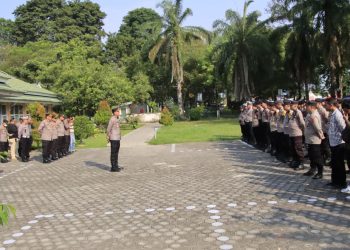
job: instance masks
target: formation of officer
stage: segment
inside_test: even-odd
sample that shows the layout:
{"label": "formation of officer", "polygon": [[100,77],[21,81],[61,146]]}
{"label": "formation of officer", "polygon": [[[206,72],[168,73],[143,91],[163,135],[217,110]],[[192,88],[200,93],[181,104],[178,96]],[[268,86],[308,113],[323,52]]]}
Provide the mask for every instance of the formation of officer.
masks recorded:
{"label": "formation of officer", "polygon": [[[349,127],[350,98],[346,98],[339,100],[330,98],[326,99],[317,99],[314,101],[299,101],[281,100],[277,102],[261,100],[246,103],[241,106],[241,112],[239,118],[242,134],[242,140],[265,152],[269,153],[281,162],[289,164],[290,167],[296,170],[305,170],[305,158],[308,157],[310,161],[310,169],[303,175],[312,177],[314,179],[323,179],[323,174],[324,166],[329,164],[332,170],[331,181],[328,185],[342,190],[342,192],[350,192],[350,187],[347,187],[346,178],[346,173],[350,174],[350,147],[344,136],[344,131]],[[346,171],[345,162],[347,160],[349,171]]]}
{"label": "formation of officer", "polygon": [[71,121],[63,115],[58,116],[57,114],[46,114],[45,118],[40,124],[38,130],[41,135],[42,145],[42,149],[43,163],[46,164],[59,159],[71,153],[69,150],[70,142],[70,137]]}

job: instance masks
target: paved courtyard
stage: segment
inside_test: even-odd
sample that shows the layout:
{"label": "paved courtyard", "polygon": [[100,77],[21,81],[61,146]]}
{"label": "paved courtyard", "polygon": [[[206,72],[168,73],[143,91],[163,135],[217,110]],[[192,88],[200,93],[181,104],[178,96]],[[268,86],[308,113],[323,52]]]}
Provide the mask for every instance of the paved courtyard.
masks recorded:
{"label": "paved courtyard", "polygon": [[150,146],[144,143],[153,136],[154,125],[148,125],[123,138],[119,163],[126,169],[121,173],[109,173],[109,149],[80,150],[74,154],[50,165],[41,165],[39,156],[29,163],[12,163],[0,166],[6,172],[0,176],[0,201],[12,204],[17,208],[17,218],[11,220],[10,225],[0,229],[0,249],[104,249],[131,250],[138,249],[165,250],[258,249],[350,249],[350,198],[336,190],[323,187],[330,179],[330,171],[327,169],[325,180],[316,181],[306,177],[273,160],[269,155],[257,151],[238,141],[155,146]]}

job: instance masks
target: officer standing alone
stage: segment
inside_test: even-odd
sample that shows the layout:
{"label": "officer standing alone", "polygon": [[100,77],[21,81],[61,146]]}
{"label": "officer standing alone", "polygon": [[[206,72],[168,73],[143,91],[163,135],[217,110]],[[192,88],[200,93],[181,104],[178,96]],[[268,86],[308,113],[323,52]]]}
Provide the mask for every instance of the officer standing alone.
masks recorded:
{"label": "officer standing alone", "polygon": [[119,172],[122,170],[121,169],[118,164],[118,160],[120,145],[121,136],[120,125],[120,121],[119,119],[120,115],[120,111],[118,107],[113,107],[112,110],[113,115],[110,120],[107,129],[107,138],[110,142],[111,146],[111,153],[110,157],[111,163],[111,172]]}

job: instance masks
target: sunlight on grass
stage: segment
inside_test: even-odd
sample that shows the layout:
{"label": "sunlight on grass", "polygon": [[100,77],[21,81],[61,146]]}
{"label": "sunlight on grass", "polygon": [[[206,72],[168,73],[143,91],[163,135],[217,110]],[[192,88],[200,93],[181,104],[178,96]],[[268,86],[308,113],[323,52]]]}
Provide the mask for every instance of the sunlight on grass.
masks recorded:
{"label": "sunlight on grass", "polygon": [[161,144],[183,143],[190,142],[199,142],[216,141],[235,140],[241,137],[240,127],[238,123],[237,119],[223,119],[219,120],[212,120],[184,122],[177,122],[172,126],[167,127],[163,127],[158,131],[157,138],[153,140],[149,143],[154,145]]}

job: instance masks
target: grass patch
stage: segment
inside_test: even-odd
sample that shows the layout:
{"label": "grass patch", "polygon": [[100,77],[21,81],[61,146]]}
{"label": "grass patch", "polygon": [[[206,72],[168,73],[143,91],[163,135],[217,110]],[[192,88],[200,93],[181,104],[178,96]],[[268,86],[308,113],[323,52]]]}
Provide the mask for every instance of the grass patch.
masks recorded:
{"label": "grass patch", "polygon": [[[87,139],[83,140],[83,143],[79,144],[77,144],[77,148],[80,149],[98,148],[102,148],[107,147],[107,143],[106,134],[104,133],[99,133]],[[123,125],[121,128],[121,132],[122,136],[124,136],[129,133],[136,129],[134,129],[132,126]],[[138,125],[137,128],[141,127],[143,125]]]}
{"label": "grass patch", "polygon": [[219,120],[210,120],[183,122],[175,122],[173,126],[165,127],[160,128],[157,134],[157,138],[150,141],[150,144],[154,145],[165,144],[179,143],[194,142],[203,142],[233,140],[240,139],[241,135],[240,127],[237,119],[221,119]]}

